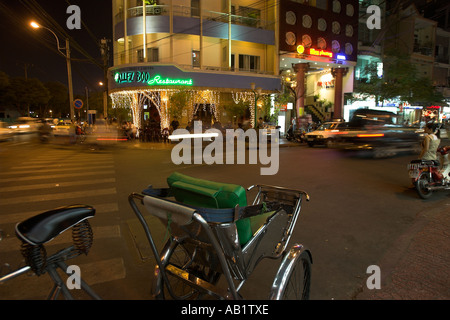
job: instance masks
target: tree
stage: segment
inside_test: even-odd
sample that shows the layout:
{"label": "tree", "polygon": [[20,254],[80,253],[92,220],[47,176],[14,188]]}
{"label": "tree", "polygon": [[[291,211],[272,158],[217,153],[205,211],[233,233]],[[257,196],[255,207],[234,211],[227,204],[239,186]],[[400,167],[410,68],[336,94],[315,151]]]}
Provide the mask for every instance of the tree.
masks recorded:
{"label": "tree", "polygon": [[0,72],[0,106],[7,105],[8,103],[7,91],[10,84],[10,80],[8,75],[5,73],[1,71]]}
{"label": "tree", "polygon": [[250,103],[252,103],[248,100],[240,100],[239,103],[234,103],[232,102],[224,107],[224,108],[227,112],[232,118],[234,123],[235,124],[239,123],[241,117],[245,115],[246,109],[250,109]]}
{"label": "tree", "polygon": [[418,104],[427,105],[435,103],[439,103],[443,101],[443,96],[437,92],[432,85],[431,80],[425,77],[419,77],[415,65],[411,63],[409,57],[399,53],[390,51],[385,54],[383,61],[383,69],[384,73],[382,77],[378,76],[378,63],[370,63],[362,70],[360,82],[356,85],[353,100],[365,100],[370,97],[374,97],[377,106],[379,102],[383,103],[384,100],[399,99],[400,101],[407,102],[411,104]]}
{"label": "tree", "polygon": [[50,99],[50,94],[48,90],[39,80],[34,78],[30,79],[19,78],[11,78],[10,83],[7,89],[6,97],[10,105],[15,106],[20,113],[24,115],[28,115],[31,110],[37,111],[42,105],[46,105]]}
{"label": "tree", "polygon": [[62,117],[62,114],[67,114],[69,111],[67,107],[68,105],[68,91],[67,87],[63,84],[57,81],[51,81],[44,84],[50,94],[50,99],[48,102],[48,106],[46,109],[46,111],[52,110],[52,115],[56,117]]}
{"label": "tree", "polygon": [[182,114],[182,113],[186,105],[188,105],[189,99],[189,92],[186,90],[181,90],[179,91],[174,93],[170,95],[169,100],[170,103],[169,116],[172,119],[176,117],[181,120]]}

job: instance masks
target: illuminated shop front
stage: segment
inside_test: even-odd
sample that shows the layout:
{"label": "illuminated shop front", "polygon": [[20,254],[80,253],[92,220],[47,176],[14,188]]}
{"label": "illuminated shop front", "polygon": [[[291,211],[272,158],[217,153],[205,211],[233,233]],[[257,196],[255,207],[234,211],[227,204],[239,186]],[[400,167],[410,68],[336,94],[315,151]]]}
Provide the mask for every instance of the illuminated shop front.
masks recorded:
{"label": "illuminated shop front", "polygon": [[182,91],[188,95],[188,102],[184,109],[183,118],[178,120],[188,124],[202,109],[211,113],[211,122],[227,122],[231,119],[222,119],[226,112],[223,105],[223,101],[238,103],[243,100],[249,102],[249,120],[253,126],[255,117],[254,111],[256,94],[251,87],[260,88],[261,94],[269,94],[280,90],[281,84],[278,77],[270,76],[255,76],[248,74],[233,74],[198,71],[186,71],[175,65],[152,64],[110,68],[109,73],[110,95],[112,99],[113,108],[122,107],[130,108],[132,112],[133,122],[138,128],[142,128],[142,121],[149,119],[146,114],[149,104],[156,108],[162,129],[169,128],[171,120],[170,115],[170,97],[175,93]]}
{"label": "illuminated shop front", "polygon": [[280,2],[280,35],[279,39],[280,57],[280,72],[285,83],[293,89],[296,99],[295,114],[300,117],[306,113],[311,114],[314,121],[326,121],[334,119],[342,119],[344,115],[344,93],[353,92],[353,70],[357,60],[357,34],[356,27],[358,23],[358,1],[347,0],[337,1],[325,1],[303,2],[284,1]]}
{"label": "illuminated shop front", "polygon": [[108,87],[114,108],[130,108],[134,124],[140,128],[143,121],[150,119],[159,122],[162,128],[168,127],[171,120],[171,97],[180,92],[187,93],[187,102],[183,109],[180,124],[184,126],[196,117],[212,123],[219,120],[223,125],[231,119],[226,107],[231,104],[246,103],[245,120],[255,124],[255,107],[259,96],[278,92],[282,86],[279,77],[278,53],[276,39],[278,0],[267,0],[255,2],[250,0],[222,1],[199,0],[195,1],[174,0],[168,1],[112,0],[113,8],[113,30],[114,66],[108,70]]}

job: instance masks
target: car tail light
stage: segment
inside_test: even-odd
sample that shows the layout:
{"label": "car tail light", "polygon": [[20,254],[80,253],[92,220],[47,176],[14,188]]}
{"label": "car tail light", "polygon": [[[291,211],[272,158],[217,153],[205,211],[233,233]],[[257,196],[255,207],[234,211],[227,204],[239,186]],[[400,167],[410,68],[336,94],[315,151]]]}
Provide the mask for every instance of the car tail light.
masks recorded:
{"label": "car tail light", "polygon": [[357,134],[357,137],[363,138],[368,137],[383,137],[384,135],[384,133],[379,133],[375,134]]}

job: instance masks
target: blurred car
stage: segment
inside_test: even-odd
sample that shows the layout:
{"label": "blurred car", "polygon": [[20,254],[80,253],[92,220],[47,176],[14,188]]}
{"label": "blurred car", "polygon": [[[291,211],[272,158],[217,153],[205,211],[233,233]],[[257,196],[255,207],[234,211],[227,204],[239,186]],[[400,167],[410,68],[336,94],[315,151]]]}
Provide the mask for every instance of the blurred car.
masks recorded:
{"label": "blurred car", "polygon": [[9,128],[13,130],[15,134],[24,134],[37,132],[40,126],[41,122],[41,120],[37,118],[25,117],[20,117],[16,119],[16,120],[13,124],[9,125]]}
{"label": "blurred car", "polygon": [[68,136],[70,135],[70,131],[72,124],[70,120],[60,120],[57,124],[53,126],[53,135],[56,136]]}
{"label": "blurred car", "polygon": [[315,145],[324,145],[328,147],[334,146],[340,139],[341,134],[344,130],[348,128],[348,122],[326,122],[321,125],[315,130],[311,132],[305,134],[306,141],[308,146],[312,147]]}
{"label": "blurred car", "polygon": [[14,134],[14,131],[8,127],[9,126],[5,123],[0,121],[0,141],[5,141],[13,138]]}
{"label": "blurred car", "polygon": [[358,109],[354,114],[348,125],[347,129],[342,133],[340,142],[338,146],[343,150],[350,151],[354,151],[361,155],[368,155],[377,158],[381,158],[390,157],[404,152],[413,153],[419,153],[421,149],[420,144],[423,138],[420,131],[416,128],[399,125],[398,116],[391,112],[377,110],[363,109]]}

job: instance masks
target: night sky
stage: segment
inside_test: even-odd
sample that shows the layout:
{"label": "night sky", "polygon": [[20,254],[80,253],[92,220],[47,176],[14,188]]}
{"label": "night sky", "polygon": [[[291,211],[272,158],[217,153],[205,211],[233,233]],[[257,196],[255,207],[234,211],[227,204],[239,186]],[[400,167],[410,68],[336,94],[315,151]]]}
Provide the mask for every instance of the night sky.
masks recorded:
{"label": "night sky", "polygon": [[[12,77],[25,77],[26,68],[28,78],[38,78],[41,82],[58,81],[67,86],[68,81],[66,59],[58,53],[55,37],[47,30],[30,28],[30,22],[34,20],[54,31],[58,36],[61,48],[65,46],[65,39],[68,35],[72,39],[70,44],[71,50],[74,94],[84,94],[86,86],[93,91],[101,90],[98,83],[103,80],[103,70],[94,61],[101,65],[102,61],[98,43],[101,38],[112,39],[112,0],[0,0],[0,38],[1,42],[0,53],[0,70]],[[68,5],[76,5],[80,6],[82,23],[80,31],[67,29],[66,22],[71,15],[66,13]],[[110,42],[110,55],[112,59],[112,47]]]}

